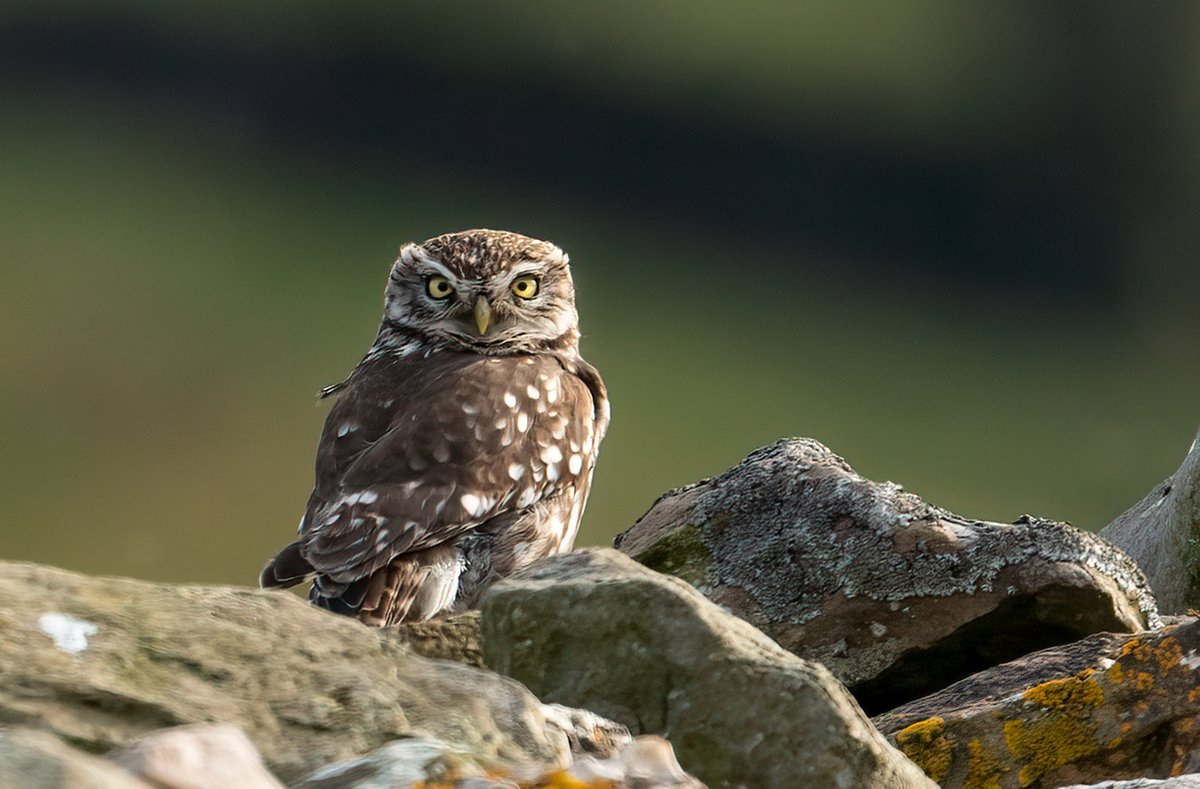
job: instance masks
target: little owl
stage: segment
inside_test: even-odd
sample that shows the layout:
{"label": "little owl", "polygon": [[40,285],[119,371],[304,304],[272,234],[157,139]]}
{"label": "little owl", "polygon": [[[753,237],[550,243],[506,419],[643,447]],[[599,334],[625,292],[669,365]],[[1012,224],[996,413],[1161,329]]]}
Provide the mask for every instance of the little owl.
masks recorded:
{"label": "little owl", "polygon": [[509,232],[473,229],[403,246],[389,274],[382,321],[373,346],[345,380],[323,391],[322,396],[336,395],[317,449],[314,487],[299,527],[299,538],[268,563],[261,574],[262,587],[288,587],[312,578],[309,599],[316,605],[375,626],[427,619],[441,611],[471,608],[489,585],[542,557],[572,548],[588,494],[599,445],[609,422],[609,404],[600,374],[579,355],[578,321],[567,255],[550,243]]}

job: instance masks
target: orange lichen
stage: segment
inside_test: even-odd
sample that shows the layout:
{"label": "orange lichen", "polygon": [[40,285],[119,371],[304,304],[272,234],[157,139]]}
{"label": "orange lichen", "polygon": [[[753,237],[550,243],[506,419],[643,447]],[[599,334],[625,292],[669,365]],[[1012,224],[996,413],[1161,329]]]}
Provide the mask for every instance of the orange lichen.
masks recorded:
{"label": "orange lichen", "polygon": [[1143,691],[1151,689],[1155,683],[1155,677],[1151,674],[1147,672],[1139,672],[1135,675],[1133,684],[1134,688],[1139,691]]}
{"label": "orange lichen", "polygon": [[934,782],[941,783],[950,771],[953,743],[944,734],[944,718],[935,716],[912,724],[896,734],[896,742],[901,751],[920,767]]}
{"label": "orange lichen", "polygon": [[1187,696],[1189,703],[1195,703],[1200,697],[1200,686],[1197,686],[1188,692],[1188,696]]}
{"label": "orange lichen", "polygon": [[1159,644],[1153,655],[1164,674],[1181,662],[1183,656],[1181,648],[1177,640],[1171,637],[1166,637]]}
{"label": "orange lichen", "polygon": [[1140,639],[1135,638],[1128,641],[1123,644],[1119,656],[1124,657],[1129,655],[1140,646]]}
{"label": "orange lichen", "polygon": [[[521,789],[613,789],[613,783],[605,779],[599,779],[592,781],[582,781],[565,771],[556,771],[531,781],[522,781],[516,784]],[[411,785],[410,789],[454,789],[454,782],[448,783],[443,781],[419,781]],[[492,779],[505,779],[504,772],[488,771],[487,776]]]}
{"label": "orange lichen", "polygon": [[969,760],[968,765],[968,771],[963,783],[963,789],[1001,789],[1000,777],[1006,770],[1000,760],[986,748],[978,738],[968,741]]}
{"label": "orange lichen", "polygon": [[1046,682],[1028,689],[1024,694],[1025,700],[1044,708],[1041,712],[1030,712],[1026,718],[1006,721],[1003,726],[1005,742],[1011,752],[1024,764],[1018,775],[1021,787],[1028,786],[1050,770],[1096,753],[1101,749],[1091,717],[1092,711],[1104,701],[1103,691],[1090,670],[1073,677]]}
{"label": "orange lichen", "polygon": [[1112,684],[1119,685],[1123,683],[1125,679],[1125,675],[1122,667],[1120,663],[1115,663],[1106,671],[1106,675]]}

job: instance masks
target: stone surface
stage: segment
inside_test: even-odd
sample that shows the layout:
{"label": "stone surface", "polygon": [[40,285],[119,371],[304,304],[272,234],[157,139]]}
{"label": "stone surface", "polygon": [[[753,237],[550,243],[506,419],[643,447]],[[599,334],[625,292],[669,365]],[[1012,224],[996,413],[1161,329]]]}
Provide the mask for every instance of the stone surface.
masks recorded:
{"label": "stone surface", "polygon": [[1102,530],[1101,535],[1122,548],[1137,561],[1147,576],[1162,610],[1168,613],[1180,613],[1200,606],[1200,434],[1198,434],[1180,467],[1160,485],[1156,486],[1139,502]]}
{"label": "stone surface", "polygon": [[452,661],[476,667],[483,667],[482,652],[479,641],[479,611],[467,611],[457,614],[442,616],[423,622],[407,622],[385,631],[385,637],[403,642],[415,653],[426,658]]}
{"label": "stone surface", "polygon": [[1200,774],[1193,774],[1164,779],[1137,779],[1126,781],[1104,781],[1096,784],[1080,785],[1073,785],[1062,789],[1200,789]]}
{"label": "stone surface", "polygon": [[548,724],[559,729],[566,737],[572,753],[578,755],[589,755],[604,759],[614,756],[633,741],[627,726],[606,719],[588,711],[570,708],[559,704],[545,704],[541,708]]}
{"label": "stone surface", "polygon": [[465,779],[485,777],[486,771],[472,756],[437,739],[425,737],[417,737],[392,742],[363,756],[343,761],[320,768],[295,785],[291,789],[407,789],[420,782],[436,782],[442,785],[452,785]]}
{"label": "stone surface", "polygon": [[570,757],[564,733],[546,723],[538,700],[516,683],[470,667],[420,658],[403,646],[354,621],[317,610],[292,594],[225,587],[170,586],[115,578],[92,578],[38,565],[0,562],[0,713],[0,722],[42,727],[94,753],[120,747],[155,729],[216,720],[242,727],[272,770],[285,783],[330,762],[365,753],[400,737],[424,733],[496,762],[568,765]]}
{"label": "stone surface", "polygon": [[393,742],[365,756],[331,765],[316,771],[292,789],[411,789],[415,787],[444,787],[456,789],[650,789],[704,789],[703,784],[686,774],[675,759],[670,743],[660,737],[647,736],[628,740],[606,757],[580,755],[566,771],[534,764],[499,767],[486,765],[476,758],[433,738],[415,738]]}
{"label": "stone surface", "polygon": [[614,753],[605,758],[586,756],[578,757],[567,772],[572,778],[592,786],[611,787],[615,789],[704,789],[704,785],[684,771],[676,759],[671,744],[665,739],[652,735],[644,735],[624,745]]}
{"label": "stone surface", "polygon": [[161,789],[278,789],[284,786],[266,769],[255,747],[241,730],[228,724],[196,724],[152,732],[119,753],[110,755],[110,759],[135,775]]}
{"label": "stone surface", "polygon": [[876,725],[944,787],[1050,787],[1142,778],[1163,778],[1200,771],[1200,620],[1192,620],[1154,632],[1135,635],[1099,635],[997,667],[914,703],[875,718]]}
{"label": "stone surface", "polygon": [[108,761],[70,747],[49,733],[13,727],[0,727],[0,786],[18,789],[152,789],[148,784]]}
{"label": "stone surface", "polygon": [[521,681],[547,701],[585,708],[626,725],[635,733],[668,736],[685,770],[713,787],[843,787],[857,786],[932,787],[920,770],[889,746],[846,692],[822,666],[796,658],[742,620],[725,613],[681,580],[655,573],[615,551],[583,550],[546,559],[497,585],[482,601],[482,628],[485,659],[490,667]]}
{"label": "stone surface", "polygon": [[1157,623],[1155,604],[1141,571],[1124,553],[1100,539],[1065,524],[1024,517],[1012,525],[965,519],[926,503],[895,484],[867,481],[823,445],[808,439],[786,439],[759,450],[722,475],[664,495],[634,526],[616,538],[618,548],[649,567],[684,578],[711,599],[751,622],[792,652],[827,666],[870,712],[880,712],[931,692],[979,670],[1032,651],[1101,631],[1135,631]]}

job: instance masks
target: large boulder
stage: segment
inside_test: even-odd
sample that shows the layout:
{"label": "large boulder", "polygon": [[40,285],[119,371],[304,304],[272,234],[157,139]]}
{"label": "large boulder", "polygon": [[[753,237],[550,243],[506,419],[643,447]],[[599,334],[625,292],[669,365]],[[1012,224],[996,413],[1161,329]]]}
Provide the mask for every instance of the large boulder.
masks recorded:
{"label": "large boulder", "polygon": [[1113,780],[1160,779],[1200,770],[1200,620],[1191,619],[1152,633],[1136,635],[1098,634],[1076,643],[1037,653],[989,670],[874,719],[877,726],[944,787],[1056,787]]}
{"label": "large boulder", "polygon": [[722,611],[681,580],[655,573],[612,550],[587,550],[546,559],[497,585],[481,603],[484,657],[489,666],[524,683],[545,700],[589,709],[626,725],[636,734],[653,733],[669,737],[684,768],[713,787],[895,787],[933,787],[922,772],[885,742],[852,699],[823,666],[797,658],[746,623]]}
{"label": "large boulder", "polygon": [[647,566],[680,576],[711,599],[757,626],[794,654],[825,664],[869,712],[879,712],[935,690],[972,673],[1032,651],[1101,631],[1135,631],[1158,622],[1154,600],[1140,570],[1121,550],[1072,526],[1025,516],[1011,525],[963,518],[929,504],[895,484],[867,481],[821,443],[807,439],[786,439],[759,450],[722,475],[666,494],[633,526],[616,539],[616,547]]}
{"label": "large boulder", "polygon": [[1180,467],[1162,483],[1154,487],[1143,499],[1104,528],[1099,534],[1123,549],[1136,560],[1147,576],[1162,610],[1168,613],[1180,613],[1200,606],[1200,434],[1198,434]]}
{"label": "large boulder", "polygon": [[539,701],[517,683],[471,667],[419,658],[390,636],[316,609],[292,594],[236,588],[163,585],[116,578],[94,578],[31,564],[0,564],[0,722],[48,729],[67,741],[98,753],[129,744],[149,731],[181,724],[216,721],[238,725],[247,733],[273,772],[286,782],[334,761],[362,754],[393,740],[416,734],[434,736],[489,761],[566,766],[571,761],[566,734],[546,721]]}

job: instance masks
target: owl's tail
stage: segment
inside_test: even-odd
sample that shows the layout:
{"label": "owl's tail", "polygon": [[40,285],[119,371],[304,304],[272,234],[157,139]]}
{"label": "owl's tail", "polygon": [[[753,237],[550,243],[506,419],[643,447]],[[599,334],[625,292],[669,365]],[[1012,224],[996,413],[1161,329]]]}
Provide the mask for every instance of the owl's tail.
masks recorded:
{"label": "owl's tail", "polygon": [[315,570],[309,562],[300,553],[300,542],[294,542],[283,549],[273,558],[266,565],[261,572],[259,581],[262,588],[284,588],[294,586],[306,580],[314,574]]}

